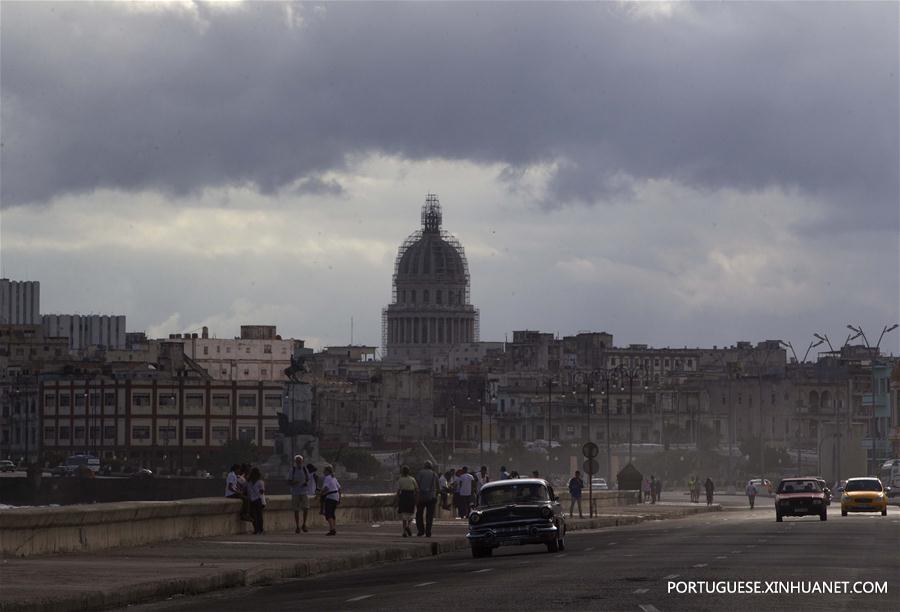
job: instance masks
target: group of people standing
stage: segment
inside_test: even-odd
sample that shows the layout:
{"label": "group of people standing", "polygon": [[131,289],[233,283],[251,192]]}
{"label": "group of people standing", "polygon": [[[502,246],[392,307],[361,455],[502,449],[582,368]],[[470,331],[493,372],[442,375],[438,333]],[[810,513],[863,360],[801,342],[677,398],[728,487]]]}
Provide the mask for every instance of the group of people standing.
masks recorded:
{"label": "group of people standing", "polygon": [[248,464],[233,464],[226,478],[225,498],[242,499],[242,505],[240,515],[241,520],[252,522],[254,529],[254,534],[263,534],[263,510],[266,505],[265,484],[258,467],[252,467]]}
{"label": "group of people standing", "polygon": [[644,478],[642,485],[642,502],[654,504],[658,501],[660,501],[662,489],[662,483],[661,479],[656,479],[654,475],[651,475],[649,479]]}
{"label": "group of people standing", "polygon": [[712,480],[708,477],[702,485],[700,481],[697,477],[693,476],[688,480],[688,487],[692,503],[699,503],[700,497],[701,489],[705,490],[707,505],[711,505],[713,502],[715,486]]}
{"label": "group of people standing", "polygon": [[[303,456],[298,454],[294,458],[294,462],[288,477],[295,523],[295,533],[308,532],[307,521],[312,500],[319,499],[319,513],[325,517],[329,530],[326,535],[332,536],[336,535],[336,510],[341,498],[341,486],[334,474],[332,466],[326,465],[323,470],[324,474],[320,478],[316,466],[310,463],[305,463]],[[302,525],[300,520],[302,513]]]}
{"label": "group of people standing", "polygon": [[[326,466],[323,471],[324,475],[320,478],[316,467],[311,464],[305,464],[302,455],[296,455],[288,477],[295,523],[295,533],[308,532],[307,521],[312,499],[319,498],[319,510],[325,517],[329,527],[328,535],[336,535],[336,509],[340,501],[341,488],[331,466]],[[240,518],[253,524],[254,534],[259,535],[264,533],[264,511],[267,504],[265,483],[258,467],[252,467],[247,464],[235,464],[231,468],[226,478],[225,498],[242,499]],[[300,519],[302,513],[302,525]]]}

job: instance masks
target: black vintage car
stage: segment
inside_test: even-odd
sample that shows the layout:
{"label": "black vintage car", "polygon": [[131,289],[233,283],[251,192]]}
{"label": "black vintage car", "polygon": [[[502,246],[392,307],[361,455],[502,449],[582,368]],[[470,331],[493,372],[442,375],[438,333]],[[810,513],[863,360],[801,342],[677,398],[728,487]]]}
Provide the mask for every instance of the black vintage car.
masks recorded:
{"label": "black vintage car", "polygon": [[483,486],[478,496],[476,509],[470,513],[468,539],[471,545],[473,557],[479,558],[491,555],[494,548],[508,545],[545,544],[549,552],[556,552],[564,549],[566,528],[560,505],[551,485],[543,479],[514,479],[489,483]]}

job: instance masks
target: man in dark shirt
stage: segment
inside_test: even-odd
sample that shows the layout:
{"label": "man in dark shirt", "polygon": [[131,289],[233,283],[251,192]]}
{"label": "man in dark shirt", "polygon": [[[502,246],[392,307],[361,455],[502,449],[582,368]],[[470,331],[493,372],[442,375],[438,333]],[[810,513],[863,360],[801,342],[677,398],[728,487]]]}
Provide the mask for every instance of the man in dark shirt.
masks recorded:
{"label": "man in dark shirt", "polygon": [[581,496],[584,485],[580,471],[576,471],[574,475],[570,480],[568,484],[568,487],[571,498],[570,511],[570,516],[574,516],[574,510],[576,503],[579,511],[579,518],[583,518],[581,502]]}
{"label": "man in dark shirt", "polygon": [[[417,473],[416,478],[419,491],[418,500],[416,508],[416,519],[417,535],[422,536],[431,537],[437,496],[439,489],[439,477],[433,469],[431,461],[426,461],[422,470]],[[423,520],[423,512],[425,516]]]}

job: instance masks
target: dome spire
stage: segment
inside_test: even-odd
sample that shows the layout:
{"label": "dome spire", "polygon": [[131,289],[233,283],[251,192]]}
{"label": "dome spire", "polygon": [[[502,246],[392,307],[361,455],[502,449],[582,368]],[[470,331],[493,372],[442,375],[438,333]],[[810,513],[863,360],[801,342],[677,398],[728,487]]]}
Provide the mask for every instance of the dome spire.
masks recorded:
{"label": "dome spire", "polygon": [[426,201],[422,208],[421,215],[422,226],[425,233],[439,233],[441,228],[442,218],[442,212],[440,203],[437,195],[429,192],[426,196]]}

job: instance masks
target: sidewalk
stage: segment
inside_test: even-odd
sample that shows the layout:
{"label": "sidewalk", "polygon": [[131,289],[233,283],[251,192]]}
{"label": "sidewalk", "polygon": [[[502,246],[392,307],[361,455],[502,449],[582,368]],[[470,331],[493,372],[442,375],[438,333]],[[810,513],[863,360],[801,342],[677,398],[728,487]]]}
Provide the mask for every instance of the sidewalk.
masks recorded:
{"label": "sidewalk", "polygon": [[[401,538],[399,523],[339,526],[337,537],[326,537],[322,529],[303,534],[279,532],[261,536],[241,535],[179,541],[135,548],[116,549],[94,554],[75,554],[40,557],[3,559],[0,563],[0,612],[83,610],[117,606],[181,594],[189,595],[230,587],[268,584],[276,581],[435,555],[468,548],[465,521],[437,521],[434,528],[434,537]],[[568,530],[600,528],[684,516],[721,508],[672,504],[645,505],[606,508],[604,513],[592,519],[567,519]]]}

